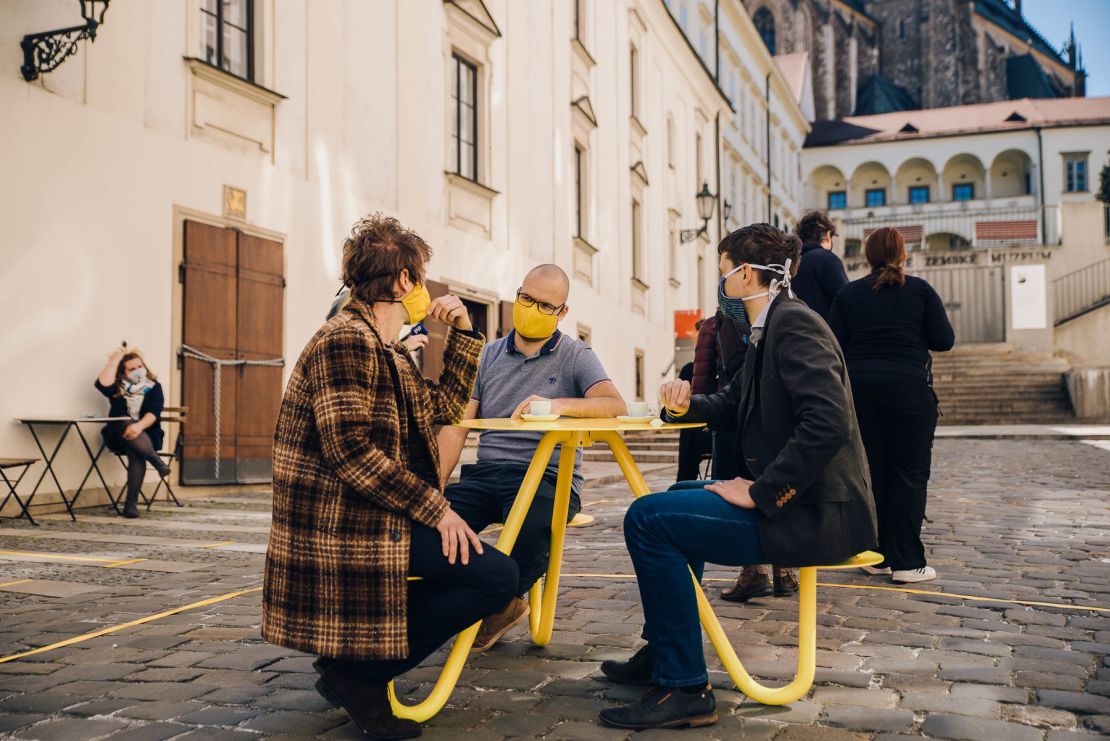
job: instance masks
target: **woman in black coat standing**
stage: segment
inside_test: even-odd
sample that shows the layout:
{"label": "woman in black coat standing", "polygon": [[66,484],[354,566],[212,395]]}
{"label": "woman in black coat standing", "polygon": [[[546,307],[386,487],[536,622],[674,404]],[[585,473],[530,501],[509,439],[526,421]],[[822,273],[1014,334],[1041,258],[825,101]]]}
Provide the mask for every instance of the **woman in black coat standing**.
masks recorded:
{"label": "woman in black coat standing", "polygon": [[119,348],[112,353],[94,385],[110,402],[109,417],[130,417],[130,422],[113,422],[105,426],[102,433],[106,446],[114,453],[127,456],[128,462],[127,492],[122,516],[130,518],[138,517],[137,501],[148,461],[164,479],[170,469],[157,452],[163,443],[163,432],[160,421],[164,406],[164,395],[162,387],[153,373],[149,371],[140,353]]}
{"label": "woman in black coat standing", "polygon": [[882,228],[869,235],[864,251],[873,272],[847,285],[838,295],[831,308],[829,323],[843,347],[852,386],[856,413],[868,459],[879,526],[879,550],[885,557],[885,563],[864,569],[873,574],[890,574],[896,583],[924,582],[936,578],[936,571],[928,565],[920,534],[925,513],[933,441],[938,415],[938,401],[932,388],[931,351],[948,351],[954,346],[954,333],[939,295],[926,281],[904,273],[906,255],[904,239],[895,228]]}

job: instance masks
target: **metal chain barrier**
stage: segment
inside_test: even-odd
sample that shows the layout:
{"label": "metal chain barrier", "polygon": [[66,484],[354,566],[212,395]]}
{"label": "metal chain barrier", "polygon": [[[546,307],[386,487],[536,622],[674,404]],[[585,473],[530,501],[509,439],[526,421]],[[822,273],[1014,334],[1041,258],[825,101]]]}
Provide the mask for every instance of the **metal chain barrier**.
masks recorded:
{"label": "metal chain barrier", "polygon": [[196,359],[211,365],[213,373],[213,405],[212,409],[214,417],[214,477],[218,480],[220,473],[221,449],[221,409],[222,405],[221,388],[221,372],[223,367],[228,366],[242,367],[247,366],[284,367],[285,363],[284,358],[275,358],[263,360],[225,359],[216,358],[186,345],[182,345],[178,351],[179,357]]}

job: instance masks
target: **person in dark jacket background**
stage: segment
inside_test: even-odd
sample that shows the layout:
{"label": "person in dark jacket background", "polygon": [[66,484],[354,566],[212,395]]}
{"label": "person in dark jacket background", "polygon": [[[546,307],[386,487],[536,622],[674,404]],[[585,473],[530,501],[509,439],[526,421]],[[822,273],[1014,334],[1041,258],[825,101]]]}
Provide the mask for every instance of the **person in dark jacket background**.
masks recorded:
{"label": "person in dark jacket background", "polygon": [[738,427],[742,443],[733,455],[742,455],[754,478],[709,483],[702,490],[657,493],[635,499],[624,518],[624,535],[636,573],[644,612],[646,645],[627,662],[603,661],[601,671],[614,682],[652,686],[638,702],[601,711],[603,723],[629,729],[707,725],[717,721],[715,700],[708,679],[691,569],[700,574],[704,561],[735,566],[771,562],[792,566],[836,563],[876,545],[875,507],[869,490],[866,458],[852,406],[852,395],[842,352],[827,324],[790,293],[790,277],[801,247],[796,238],[768,224],[755,224],[732,233],[722,242],[737,267],[726,276],[753,321],[752,342],[740,375],[721,393],[691,397],[689,383],[671,380],[659,390],[669,418]]}
{"label": "person in dark jacket background", "polygon": [[[712,433],[703,428],[681,430],[679,434],[679,451],[676,483],[698,479],[702,456],[712,450]],[[706,361],[706,356],[714,354],[712,333],[704,331],[707,324],[715,327],[715,316],[707,320],[701,318],[694,326],[698,332],[695,348],[695,360],[683,366],[678,375],[678,379],[690,382],[694,388],[707,388],[716,381],[715,372]]]}
{"label": "person in dark jacket background", "polygon": [[838,293],[849,281],[843,262],[832,251],[832,239],[837,233],[833,223],[826,214],[818,211],[810,211],[798,222],[794,231],[803,244],[801,261],[792,287],[796,295],[827,322],[831,306]]}
{"label": "person in dark jacket background", "polygon": [[936,577],[936,571],[928,565],[920,534],[925,512],[933,441],[938,415],[937,398],[932,388],[931,351],[946,351],[953,348],[955,337],[941,298],[925,280],[904,273],[906,255],[903,237],[895,228],[881,228],[868,237],[864,251],[873,273],[848,285],[835,299],[829,321],[844,351],[854,393],[855,408],[867,452],[879,525],[880,552],[886,557],[884,563],[864,569],[873,574],[891,574],[895,583],[925,582]]}
{"label": "person in dark jacket background", "polygon": [[163,478],[169,474],[169,468],[157,451],[161,448],[164,436],[160,421],[164,406],[164,392],[155,375],[148,368],[140,353],[120,347],[111,354],[95,382],[96,389],[110,400],[110,417],[129,417],[131,422],[111,422],[101,431],[105,444],[113,453],[126,457],[128,461],[127,488],[122,517],[138,518],[137,501],[149,462]]}

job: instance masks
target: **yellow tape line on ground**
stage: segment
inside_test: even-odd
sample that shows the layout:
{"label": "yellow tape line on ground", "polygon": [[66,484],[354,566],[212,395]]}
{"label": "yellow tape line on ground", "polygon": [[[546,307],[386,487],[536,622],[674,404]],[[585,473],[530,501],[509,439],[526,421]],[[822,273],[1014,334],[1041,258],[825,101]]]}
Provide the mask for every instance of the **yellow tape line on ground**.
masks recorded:
{"label": "yellow tape line on ground", "polygon": [[32,581],[31,579],[21,579],[4,583],[0,583],[0,588],[12,586],[25,583]]}
{"label": "yellow tape line on ground", "polygon": [[[1071,610],[1105,612],[1110,613],[1110,608],[1103,607],[997,598],[899,587],[829,583],[817,582],[818,587],[887,591],[926,595],[942,596],[971,601],[1002,603],[1027,606],[1047,607]],[[615,579],[624,579],[635,580],[635,574],[603,574],[581,573],[563,573],[564,577]],[[706,577],[702,581],[731,583],[735,579],[727,578],[712,578]]]}
{"label": "yellow tape line on ground", "polygon": [[0,657],[0,664],[8,662],[82,642],[98,637],[190,610],[214,604],[250,593],[261,591],[263,587],[254,587],[207,599],[121,624],[112,626],[31,650],[3,657]]}
{"label": "yellow tape line on ground", "polygon": [[226,546],[236,544],[237,541],[230,540],[226,541],[202,545],[201,544],[200,548],[213,549],[220,548]]}
{"label": "yellow tape line on ground", "polygon": [[64,555],[34,552],[0,550],[0,555],[20,556],[38,558],[75,561],[107,564],[106,568],[111,568],[149,560],[144,558],[125,560],[101,557],[95,557]]}

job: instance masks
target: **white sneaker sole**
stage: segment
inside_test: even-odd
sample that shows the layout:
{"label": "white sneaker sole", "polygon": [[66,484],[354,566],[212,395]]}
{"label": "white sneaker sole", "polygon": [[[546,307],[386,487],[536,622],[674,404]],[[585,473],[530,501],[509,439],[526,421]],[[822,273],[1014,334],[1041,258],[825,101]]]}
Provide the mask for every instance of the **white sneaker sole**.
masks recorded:
{"label": "white sneaker sole", "polygon": [[935,572],[924,574],[918,574],[912,572],[900,575],[897,571],[892,576],[892,581],[899,584],[920,583],[930,581],[936,579],[937,575]]}

